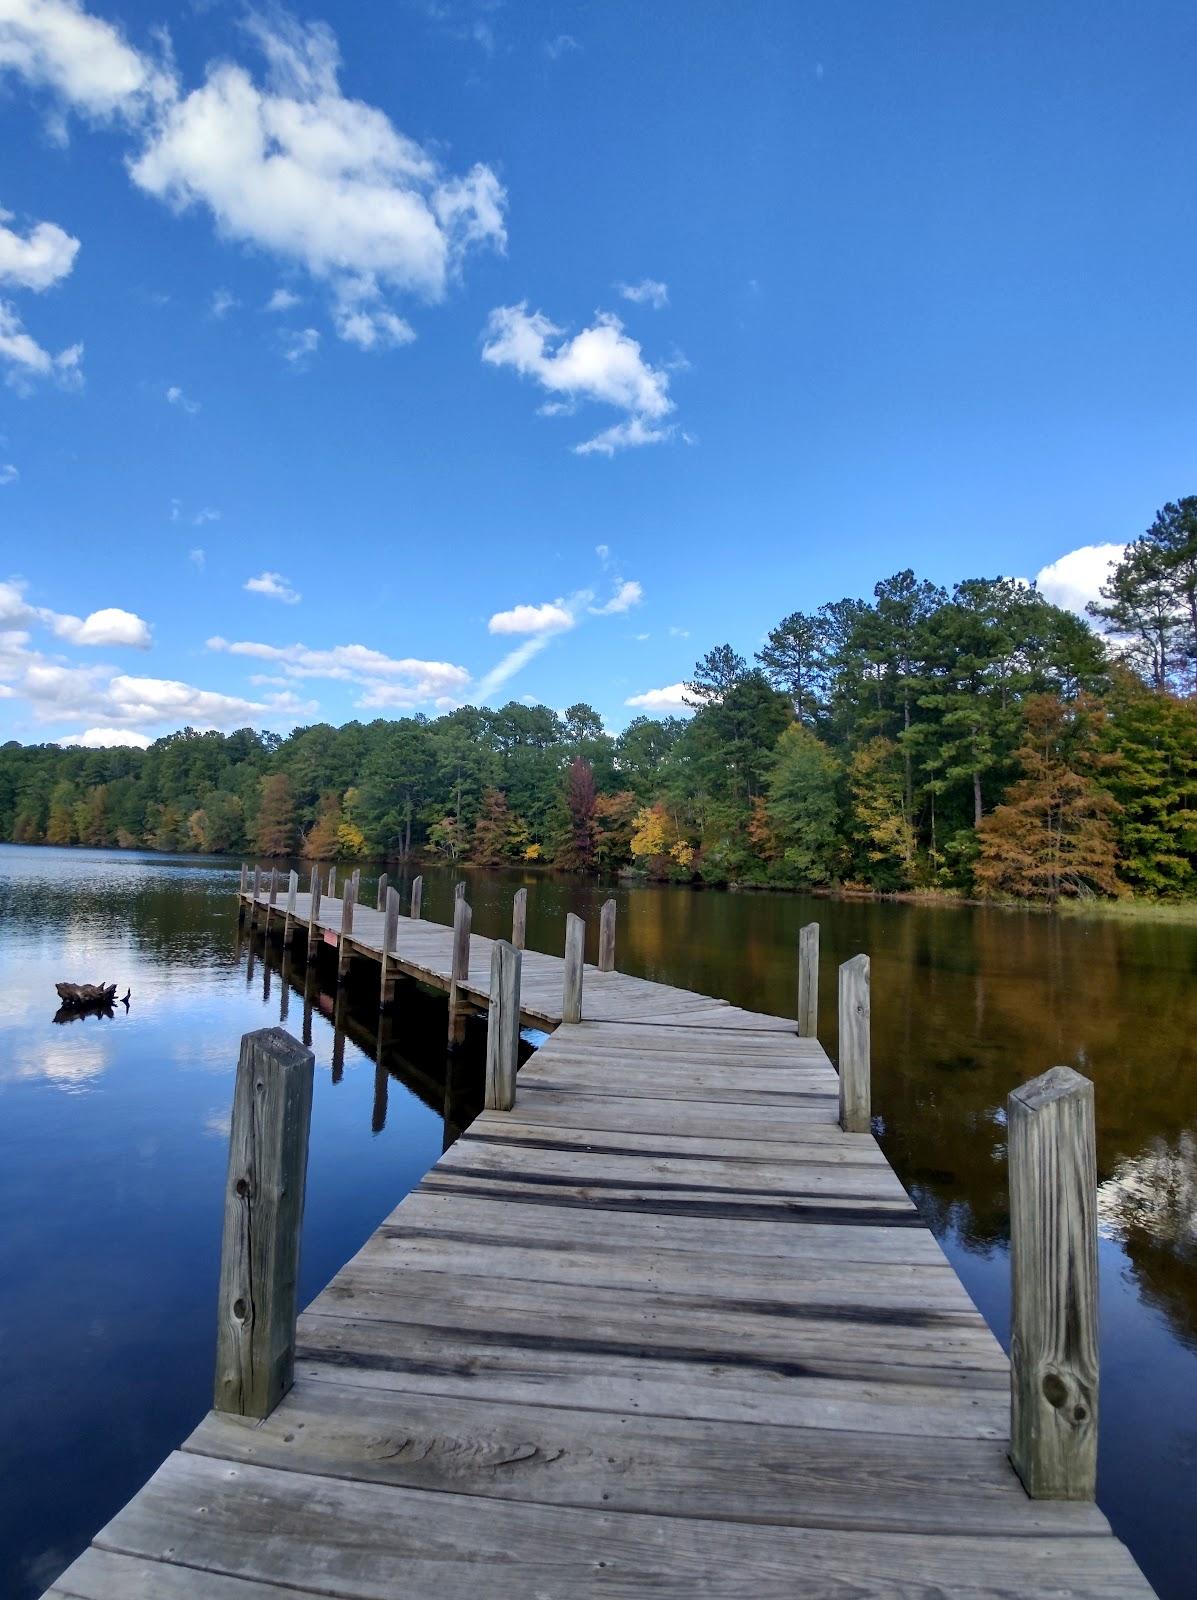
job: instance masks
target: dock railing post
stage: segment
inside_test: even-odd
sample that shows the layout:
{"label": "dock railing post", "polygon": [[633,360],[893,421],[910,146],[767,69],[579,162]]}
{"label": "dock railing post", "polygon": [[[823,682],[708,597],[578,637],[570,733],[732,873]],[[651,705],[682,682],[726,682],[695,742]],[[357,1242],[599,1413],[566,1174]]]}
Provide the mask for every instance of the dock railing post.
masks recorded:
{"label": "dock railing post", "polygon": [[459,1044],[464,1037],[464,1008],[459,989],[468,978],[472,909],[463,894],[456,897],[454,903],[452,958],[449,999],[448,1037],[451,1044]]}
{"label": "dock railing post", "polygon": [[600,916],[599,949],[597,966],[599,971],[608,972],[614,971],[615,963],[617,904],[613,897],[607,899],[602,906]]}
{"label": "dock railing post", "polygon": [[1070,1067],[1058,1066],[1012,1092],[1007,1101],[1011,1279],[1011,1460],[1028,1494],[1034,1498],[1093,1500],[1096,1486],[1098,1411],[1097,1224],[1094,1085]]}
{"label": "dock railing post", "polygon": [[240,886],[239,893],[244,896],[247,892],[248,886],[248,864],[243,862],[241,865],[240,876]]}
{"label": "dock railing post", "polygon": [[348,941],[353,931],[353,916],[355,901],[355,886],[352,878],[343,885],[341,930],[338,948],[338,961],[337,968],[339,981],[347,975],[351,958]]}
{"label": "dock railing post", "polygon": [[326,893],[328,898],[332,899],[336,899],[336,867],[334,862],[328,869],[326,884]]}
{"label": "dock railing post", "polygon": [[454,894],[455,902],[464,898],[466,894],[467,883],[463,879],[455,884]]}
{"label": "dock railing post", "polygon": [[802,927],[799,934],[798,955],[798,1008],[797,1012],[798,1032],[799,1037],[817,1038],[820,926],[816,921]]}
{"label": "dock railing post", "polygon": [[314,1071],[313,1055],[282,1029],[265,1029],[243,1035],[233,1101],[221,1255],[214,1409],[238,1415],[265,1419],[289,1389],[293,1378],[298,1276]]}
{"label": "dock railing post", "polygon": [[422,912],[422,900],[424,879],[422,875],[418,875],[412,880],[409,917],[414,920],[420,920]]}
{"label": "dock railing post", "polygon": [[510,1111],[515,1103],[520,1017],[520,998],[522,953],[511,944],[500,940],[495,942],[492,952],[486,1047],[484,1105],[486,1109]]}
{"label": "dock railing post", "polygon": [[357,902],[360,889],[360,883],[361,869],[359,867],[353,869],[351,876],[351,882],[355,903]]}
{"label": "dock railing post", "polygon": [[297,871],[292,869],[289,873],[283,937],[283,945],[285,949],[291,946],[294,933],[294,923],[299,880]]}
{"label": "dock railing post", "polygon": [[397,946],[400,903],[398,891],[388,885],[385,898],[380,977],[380,1010],[384,1009],[394,998],[395,974],[393,968],[392,956]]}
{"label": "dock railing post", "polygon": [[268,934],[276,904],[277,896],[277,867],[271,866],[267,909],[266,913],[265,928]]}
{"label": "dock railing post", "polygon": [[513,899],[512,934],[511,944],[518,951],[523,951],[526,946],[526,929],[528,892],[526,888],[521,888],[515,892]]}
{"label": "dock railing post", "polygon": [[839,966],[838,986],[840,1124],[845,1132],[868,1133],[871,1127],[870,1046],[870,958],[861,953]]}
{"label": "dock railing post", "polygon": [[260,892],[261,876],[260,866],[256,863],[253,870],[250,920],[251,926],[256,926],[258,918],[258,897]]}
{"label": "dock railing post", "polygon": [[563,1023],[579,1023],[581,1019],[586,924],[582,918],[570,912],[566,918],[562,1019]]}
{"label": "dock railing post", "polygon": [[378,881],[376,901],[376,910],[385,913],[387,900],[387,892],[389,885],[389,875],[384,871],[380,876]]}
{"label": "dock railing post", "polygon": [[314,951],[314,942],[319,924],[319,918],[321,894],[321,885],[320,874],[318,866],[313,866],[311,874],[309,915],[308,924],[308,958],[311,959]]}

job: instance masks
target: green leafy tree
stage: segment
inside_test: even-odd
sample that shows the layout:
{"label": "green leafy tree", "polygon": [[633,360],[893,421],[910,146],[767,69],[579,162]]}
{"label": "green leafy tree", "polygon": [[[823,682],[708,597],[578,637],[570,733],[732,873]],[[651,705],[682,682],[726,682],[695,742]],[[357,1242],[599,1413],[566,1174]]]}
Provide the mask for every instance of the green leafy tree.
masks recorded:
{"label": "green leafy tree", "polygon": [[841,766],[832,751],[808,729],[793,723],[781,736],[770,760],[766,805],[769,822],[780,849],[785,878],[807,884],[826,884],[835,874],[840,853],[839,827]]}

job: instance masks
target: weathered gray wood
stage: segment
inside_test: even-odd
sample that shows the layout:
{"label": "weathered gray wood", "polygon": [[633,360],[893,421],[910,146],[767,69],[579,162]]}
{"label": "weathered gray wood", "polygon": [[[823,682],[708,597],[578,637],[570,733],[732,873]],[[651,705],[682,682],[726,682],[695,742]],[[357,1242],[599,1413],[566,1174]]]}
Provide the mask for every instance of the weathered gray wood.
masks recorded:
{"label": "weathered gray wood", "polygon": [[1011,1245],[1011,1459],[1029,1495],[1036,1498],[1087,1500],[1095,1495],[1098,1424],[1097,1255],[1094,1084],[1067,1066],[1058,1066],[1012,1092],[1007,1101]]}
{"label": "weathered gray wood", "polygon": [[360,883],[361,869],[358,867],[353,869],[351,876],[351,880],[355,902],[357,900],[360,889]]}
{"label": "weathered gray wood", "polygon": [[259,865],[255,863],[253,871],[250,911],[250,927],[257,926],[259,914],[258,899],[261,889],[261,870]]}
{"label": "weathered gray wood", "polygon": [[412,920],[420,920],[422,913],[422,901],[424,880],[422,875],[417,875],[412,882],[409,915]]}
{"label": "weathered gray wood", "polygon": [[314,1067],[312,1054],[280,1028],[244,1034],[234,1091],[220,1271],[217,1353],[214,1405],[217,1410],[258,1418],[267,1416],[292,1384],[298,1276]]}
{"label": "weathered gray wood", "polygon": [[817,1038],[820,925],[815,921],[800,929],[798,952],[798,1005],[797,1012],[798,1032],[801,1037]]}
{"label": "weathered gray wood", "polygon": [[452,955],[449,995],[448,1037],[451,1044],[460,1043],[464,1037],[465,1013],[461,989],[469,971],[470,937],[472,913],[469,903],[462,894],[455,897],[454,908]]}
{"label": "weathered gray wood", "polygon": [[269,894],[269,905],[272,910],[275,907],[277,898],[278,878],[277,866],[272,866],[270,871]]}
{"label": "weathered gray wood", "polygon": [[248,863],[242,862],[240,872],[240,887],[239,891],[241,895],[246,895],[248,888]]}
{"label": "weathered gray wood", "polygon": [[461,900],[465,897],[467,885],[465,881],[459,881],[455,884],[454,895],[455,901]]}
{"label": "weathered gray wood", "polygon": [[329,899],[336,899],[336,867],[335,863],[329,866],[327,874],[326,885],[326,894]]}
{"label": "weathered gray wood", "polygon": [[319,925],[321,898],[321,880],[318,866],[312,866],[309,895],[308,950],[309,960],[314,954],[314,942]]}
{"label": "weathered gray wood", "polygon": [[582,1014],[582,994],[585,940],[585,921],[574,913],[568,913],[566,919],[565,953],[563,981],[562,1018],[563,1023],[580,1023]]}
{"label": "weathered gray wood", "polygon": [[391,1003],[394,997],[394,990],[396,970],[393,955],[397,945],[400,910],[400,898],[397,890],[388,885],[385,896],[384,922],[382,940],[380,976],[380,1009]]}
{"label": "weathered gray wood", "polygon": [[377,887],[376,904],[376,909],[381,912],[385,912],[387,892],[389,885],[389,875],[384,871],[379,878]]}
{"label": "weathered gray wood", "polygon": [[509,1112],[515,1103],[520,1017],[521,951],[504,941],[496,941],[492,948],[490,996],[487,1027],[484,1106],[489,1109]]}
{"label": "weathered gray wood", "polygon": [[516,950],[523,951],[526,946],[526,930],[528,893],[527,888],[521,888],[515,892],[513,899],[512,944]]}
{"label": "weathered gray wood", "polygon": [[285,949],[291,946],[294,933],[294,925],[298,887],[298,872],[293,869],[289,872],[287,898],[285,908],[283,943]]}
{"label": "weathered gray wood", "polygon": [[871,1129],[870,967],[869,956],[861,954],[840,965],[838,990],[839,1062],[839,1097],[841,1126],[846,1132],[863,1133]]}
{"label": "weathered gray wood", "polygon": [[615,961],[617,904],[615,898],[608,898],[601,907],[598,960],[598,971],[609,972],[614,971]]}

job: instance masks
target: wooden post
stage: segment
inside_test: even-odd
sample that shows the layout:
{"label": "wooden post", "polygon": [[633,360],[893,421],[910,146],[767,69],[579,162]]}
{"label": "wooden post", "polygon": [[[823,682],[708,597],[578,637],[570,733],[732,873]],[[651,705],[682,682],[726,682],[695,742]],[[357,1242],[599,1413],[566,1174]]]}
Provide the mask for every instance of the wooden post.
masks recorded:
{"label": "wooden post", "polygon": [[870,1045],[870,958],[861,953],[839,966],[838,997],[840,1113],[841,1126],[845,1132],[868,1133],[871,1128]]}
{"label": "wooden post", "polygon": [[614,898],[609,898],[603,903],[600,916],[599,947],[597,967],[599,971],[608,972],[614,971],[615,959],[617,905]]}
{"label": "wooden post", "polygon": [[526,929],[528,892],[526,888],[521,888],[515,892],[513,900],[512,945],[518,951],[523,951],[526,947]]}
{"label": "wooden post", "polygon": [[385,913],[386,908],[387,892],[389,884],[389,875],[385,872],[380,875],[378,882],[376,901],[376,910]]}
{"label": "wooden post", "polygon": [[423,878],[420,874],[412,880],[411,895],[409,915],[412,920],[420,920],[422,911]]}
{"label": "wooden post", "polygon": [[798,1033],[800,1037],[817,1038],[820,925],[815,921],[802,927],[799,934],[798,955],[798,994],[797,1011]]}
{"label": "wooden post", "polygon": [[343,1078],[346,1031],[345,1022],[347,1005],[345,988],[338,988],[334,1001],[333,1016],[333,1042],[330,1077],[333,1084],[339,1084]]}
{"label": "wooden post", "polygon": [[292,1384],[297,1306],[297,1288],[313,1084],[313,1055],[282,1029],[265,1029],[243,1035],[233,1101],[221,1255],[214,1409],[258,1419],[267,1417]]}
{"label": "wooden post", "polygon": [[464,1010],[459,989],[468,976],[472,910],[463,894],[455,899],[454,908],[452,960],[449,1001],[448,1035],[450,1044],[459,1044],[464,1037]]}
{"label": "wooden post", "polygon": [[515,1103],[520,1018],[521,952],[512,945],[500,940],[495,942],[492,953],[486,1051],[484,1108],[509,1112]]}
{"label": "wooden post", "polygon": [[319,919],[321,895],[321,884],[319,868],[313,865],[311,876],[308,930],[308,961],[314,958],[314,942],[319,925]]}
{"label": "wooden post", "polygon": [[248,885],[248,865],[242,862],[240,872],[240,886],[239,893],[244,896],[247,893]]}
{"label": "wooden post", "polygon": [[293,939],[296,902],[298,890],[298,872],[293,869],[289,873],[283,937],[283,945],[285,949],[290,947]]}
{"label": "wooden post", "polygon": [[265,922],[265,929],[268,934],[273,914],[275,909],[277,896],[277,868],[272,865],[270,873],[267,908]]}
{"label": "wooden post", "polygon": [[261,874],[259,865],[255,863],[253,874],[250,920],[251,926],[256,926],[258,918],[258,898],[260,890]]}
{"label": "wooden post", "polygon": [[335,863],[328,867],[326,886],[326,893],[328,898],[332,899],[336,899],[336,868]]}
{"label": "wooden post", "polygon": [[585,944],[585,921],[572,913],[566,916],[566,925],[562,1019],[563,1023],[577,1023],[581,1022],[582,991]]}
{"label": "wooden post", "polygon": [[467,886],[465,880],[456,882],[454,893],[455,902],[464,898],[466,893]]}
{"label": "wooden post", "polygon": [[1011,1320],[1011,1460],[1030,1497],[1089,1501],[1095,1497],[1098,1421],[1097,1242],[1094,1084],[1069,1067],[1058,1066],[1012,1092],[1007,1103],[1010,1208]]}
{"label": "wooden post", "polygon": [[380,1010],[392,1002],[394,997],[395,972],[391,957],[397,944],[400,903],[398,892],[390,886],[386,889],[380,975]]}
{"label": "wooden post", "polygon": [[352,878],[343,885],[341,930],[338,951],[337,975],[340,982],[348,973],[351,958],[348,941],[353,929],[353,916],[355,901],[355,887]]}
{"label": "wooden post", "polygon": [[361,868],[353,868],[350,881],[352,886],[355,904],[357,901],[360,889],[360,884]]}

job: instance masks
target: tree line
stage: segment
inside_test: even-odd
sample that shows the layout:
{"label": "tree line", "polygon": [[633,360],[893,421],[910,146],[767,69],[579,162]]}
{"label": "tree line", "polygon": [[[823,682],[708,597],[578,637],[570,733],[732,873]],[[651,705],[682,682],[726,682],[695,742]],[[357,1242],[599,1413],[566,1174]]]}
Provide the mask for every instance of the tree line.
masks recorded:
{"label": "tree line", "polygon": [[751,661],[724,643],[699,659],[687,688],[690,716],[638,717],[613,737],[590,705],[463,707],[445,715],[301,727],[285,738],[244,728],[229,735],[185,729],[141,750],[6,746],[0,747],[0,836],[13,841],[312,858],[433,856],[487,866],[533,861],[576,872],[634,870],[653,878],[896,891],[931,890],[1043,899],[1128,893],[1175,898],[1197,893],[1197,496],[1166,506],[1110,573],[1090,624],[1010,578],[966,578],[949,591],[904,570],[875,584],[871,601],[847,598],[781,619]]}

